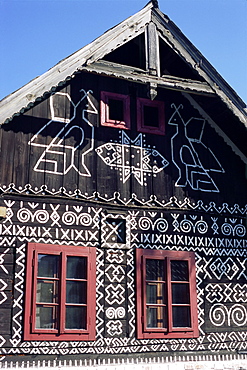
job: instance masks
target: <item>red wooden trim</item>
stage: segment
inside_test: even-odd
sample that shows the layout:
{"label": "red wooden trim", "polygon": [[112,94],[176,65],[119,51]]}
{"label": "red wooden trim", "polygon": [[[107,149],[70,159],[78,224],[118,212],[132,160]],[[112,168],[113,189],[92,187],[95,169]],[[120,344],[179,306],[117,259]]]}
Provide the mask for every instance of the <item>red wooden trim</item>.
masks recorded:
{"label": "red wooden trim", "polygon": [[89,256],[88,263],[89,263],[87,271],[88,271],[88,302],[90,302],[90,304],[88,304],[88,318],[87,322],[88,326],[88,340],[95,340],[96,317],[96,248],[89,247]]}
{"label": "red wooden trim", "polygon": [[[111,92],[101,91],[101,100],[100,105],[101,113],[100,118],[101,116],[101,125],[111,127],[129,130],[130,128],[130,97],[127,95],[112,93]],[[108,106],[109,99],[118,100],[123,102],[123,112],[124,120],[122,121],[116,121],[109,118],[109,104]]]}
{"label": "red wooden trim", "polygon": [[191,309],[191,314],[192,326],[195,338],[199,336],[198,319],[197,299],[196,282],[196,273],[195,254],[191,252],[190,253],[190,289]]}
{"label": "red wooden trim", "polygon": [[168,329],[168,333],[170,333],[173,331],[172,324],[172,303],[171,305],[172,300],[172,296],[171,281],[171,270],[170,257],[168,256],[166,256],[166,262],[167,280],[167,308],[168,324],[167,322]]}
{"label": "red wooden trim", "polygon": [[59,289],[60,295],[59,293],[60,306],[59,325],[59,334],[61,335],[65,333],[65,311],[66,291],[66,260],[67,254],[66,252],[61,254],[61,266],[60,277],[61,275],[60,281],[60,285]]}
{"label": "red wooden trim", "polygon": [[[197,310],[196,283],[195,257],[193,252],[179,251],[152,250],[136,249],[136,301],[137,305],[136,310],[137,314],[136,318],[137,322],[137,339],[156,338],[194,338],[199,336]],[[166,274],[168,294],[167,305],[168,325],[168,329],[164,328],[146,328],[146,299],[145,285],[146,281],[145,262],[144,262],[147,258],[154,259],[163,259],[166,264]],[[171,276],[171,275],[170,260],[188,260],[189,276],[190,297],[191,319],[191,327],[187,328],[173,328],[172,323]]]}
{"label": "red wooden trim", "polygon": [[[54,340],[58,341],[67,340],[95,340],[96,311],[96,250],[92,247],[65,246],[59,245],[53,245],[33,243],[29,243],[27,247],[26,282],[25,295],[24,322],[24,340]],[[38,253],[60,255],[62,259],[60,282],[60,293],[59,302],[60,310],[58,314],[59,320],[59,326],[58,330],[54,329],[35,329],[35,319],[36,295],[37,273],[37,257]],[[87,329],[73,329],[65,330],[65,318],[66,282],[66,256],[81,256],[87,258]],[[32,268],[33,262],[32,264],[34,258],[34,265]]]}
{"label": "red wooden trim", "polygon": [[26,270],[26,274],[25,295],[25,300],[24,307],[25,305],[24,314],[24,340],[30,339],[29,338],[30,333],[33,320],[33,314],[32,316],[33,311],[32,308],[33,302],[31,299],[33,292],[30,288],[33,284],[32,283],[32,276],[33,276],[32,272],[34,267],[33,264],[33,249],[31,244],[30,246],[27,250],[26,257],[26,264],[30,267]]}
{"label": "red wooden trim", "polygon": [[143,324],[143,330],[144,332],[147,326],[147,316],[146,311],[147,313],[146,304],[147,299],[146,294],[146,259],[143,255],[142,258],[142,306]]}
{"label": "red wooden trim", "polygon": [[137,329],[137,338],[142,339],[143,337],[144,316],[143,309],[143,298],[142,300],[143,292],[143,283],[142,285],[143,277],[142,279],[143,263],[142,250],[140,249],[136,249],[136,304],[137,302],[136,307]]}
{"label": "red wooden trim", "polygon": [[[165,135],[165,113],[164,102],[155,100],[153,101],[148,99],[142,98],[137,98],[137,129],[139,132],[148,133],[152,134]],[[144,107],[146,106],[153,107],[158,109],[158,113],[159,125],[160,126],[156,127],[144,125]]]}

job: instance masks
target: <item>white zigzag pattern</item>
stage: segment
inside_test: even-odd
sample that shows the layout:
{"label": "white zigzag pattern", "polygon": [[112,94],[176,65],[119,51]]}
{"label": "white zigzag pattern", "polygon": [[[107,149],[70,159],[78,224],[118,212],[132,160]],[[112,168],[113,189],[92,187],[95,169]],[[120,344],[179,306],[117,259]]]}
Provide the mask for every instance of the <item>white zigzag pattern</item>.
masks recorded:
{"label": "white zigzag pattern", "polygon": [[17,270],[15,274],[15,283],[14,287],[15,291],[14,295],[15,297],[13,307],[13,312],[14,314],[13,319],[13,323],[16,325],[13,325],[13,333],[12,337],[10,341],[13,346],[14,347],[18,346],[21,341],[22,327],[22,321],[21,323],[20,316],[22,315],[23,289],[24,279],[25,248],[25,244],[22,244],[21,246],[16,249],[17,261],[16,259]]}
{"label": "white zigzag pattern", "polygon": [[96,287],[97,285],[96,298],[96,308],[97,306],[96,313],[96,334],[97,338],[103,338],[104,326],[103,314],[104,312],[104,307],[101,301],[104,297],[103,290],[104,292],[104,278],[103,280],[104,274],[104,251],[99,249],[97,249],[96,266],[97,276],[96,278],[97,282]]}
{"label": "white zigzag pattern", "polygon": [[134,260],[133,249],[131,250],[127,250],[127,269],[129,266],[129,269],[127,273],[127,289],[131,292],[128,297],[128,306],[129,320],[130,332],[129,334],[132,338],[135,334],[135,294],[134,285],[135,287],[134,280]]}

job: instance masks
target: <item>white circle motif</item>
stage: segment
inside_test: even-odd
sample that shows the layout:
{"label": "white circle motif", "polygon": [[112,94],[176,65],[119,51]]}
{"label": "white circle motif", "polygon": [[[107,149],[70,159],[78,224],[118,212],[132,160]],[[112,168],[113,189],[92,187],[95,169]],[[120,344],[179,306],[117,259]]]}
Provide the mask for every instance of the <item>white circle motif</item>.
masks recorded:
{"label": "white circle motif", "polygon": [[168,223],[166,219],[160,218],[155,221],[155,226],[156,226],[158,231],[162,233],[166,232],[168,228]]}
{"label": "white circle motif", "polygon": [[240,224],[236,225],[234,230],[237,236],[241,237],[245,236],[246,232],[246,229],[244,225]]}
{"label": "white circle motif", "polygon": [[111,319],[115,318],[115,309],[113,307],[109,307],[108,309],[107,307],[106,314],[107,318]]}
{"label": "white circle motif", "polygon": [[84,213],[83,213],[79,215],[79,221],[82,225],[87,226],[91,225],[92,221],[92,219],[91,215]]}
{"label": "white circle motif", "polygon": [[203,234],[207,232],[208,228],[208,226],[206,222],[201,220],[202,221],[198,221],[196,224],[197,229],[199,233]]}
{"label": "white circle motif", "polygon": [[180,226],[182,231],[185,232],[190,232],[192,228],[192,224],[191,221],[190,221],[186,219],[185,219],[181,221]]}
{"label": "white circle motif", "polygon": [[123,307],[118,307],[118,309],[117,307],[115,311],[116,313],[116,318],[119,317],[117,318],[121,318],[120,319],[125,317],[125,308]]}
{"label": "white circle motif", "polygon": [[19,209],[17,213],[17,217],[19,221],[25,223],[29,221],[32,216],[32,214],[28,209],[24,208],[23,209]]}
{"label": "white circle motif", "polygon": [[240,305],[235,305],[229,310],[229,314],[228,325],[231,326],[230,321],[231,320],[235,325],[239,326],[243,326],[246,324],[247,320],[247,314],[246,309],[244,306]]}
{"label": "white circle motif", "polygon": [[62,222],[66,224],[67,225],[71,225],[76,224],[76,215],[72,212],[69,211],[65,212],[62,216]]}
{"label": "white circle motif", "polygon": [[147,230],[151,228],[152,224],[151,220],[149,218],[145,217],[141,217],[139,221],[139,227],[143,230]]}
{"label": "white circle motif", "polygon": [[49,213],[45,210],[39,210],[35,212],[35,216],[37,221],[40,223],[44,223],[48,222],[49,218]]}
{"label": "white circle motif", "polygon": [[218,326],[222,326],[225,322],[226,318],[225,307],[222,305],[216,306],[218,305],[215,305],[211,307],[209,314],[210,321],[211,321],[213,325]]}
{"label": "white circle motif", "polygon": [[226,223],[225,223],[221,226],[221,230],[223,234],[228,236],[232,234],[233,232],[233,228],[230,224]]}

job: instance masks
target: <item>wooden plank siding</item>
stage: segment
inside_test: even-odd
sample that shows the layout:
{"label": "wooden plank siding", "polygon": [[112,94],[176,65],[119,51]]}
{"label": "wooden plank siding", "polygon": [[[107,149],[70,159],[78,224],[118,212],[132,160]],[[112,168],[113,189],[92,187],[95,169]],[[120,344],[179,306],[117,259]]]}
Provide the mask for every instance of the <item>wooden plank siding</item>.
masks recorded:
{"label": "wooden plank siding", "polygon": [[[166,362],[211,359],[216,354],[226,362],[229,357],[246,358],[247,308],[247,225],[246,128],[242,103],[210,65],[167,17],[161,13],[153,0],[141,11],[78,52],[61,62],[54,68],[13,95],[15,102],[6,97],[0,134],[0,206],[6,208],[6,215],[0,219],[0,356],[6,356],[0,367],[33,367],[32,361],[39,361],[38,366],[61,367],[63,360],[92,366],[141,363],[151,367],[157,357],[162,365]],[[35,253],[44,254],[46,262],[54,250],[61,258],[61,274],[39,275]],[[66,276],[67,256],[82,257],[86,276]],[[83,308],[83,322],[66,327],[66,309]],[[35,309],[40,306],[55,309],[45,325],[40,324]],[[42,283],[49,301],[38,301]],[[178,316],[176,312],[186,312],[185,327]],[[67,296],[67,286],[74,286],[71,302]],[[32,303],[27,295],[25,285],[33,292]],[[83,299],[78,292],[78,285],[83,286]],[[59,287],[57,297],[52,291],[55,285]]]}
{"label": "wooden plank siding", "polygon": [[[141,85],[128,83],[112,78],[84,75],[85,79],[79,77],[57,93],[56,98],[64,105],[60,109],[66,117],[76,112],[72,121],[67,123],[59,122],[59,118],[51,119],[51,109],[52,103],[49,97],[22,116],[17,117],[10,123],[2,127],[2,137],[1,156],[3,163],[2,186],[8,187],[13,182],[17,188],[24,189],[27,183],[35,190],[45,187],[52,193],[58,193],[62,188],[74,195],[77,188],[83,194],[92,195],[96,192],[110,199],[116,192],[120,193],[122,199],[131,199],[133,194],[147,202],[153,194],[161,201],[166,201],[173,195],[182,200],[186,195],[196,200],[202,199],[200,191],[194,191],[195,185],[189,185],[189,180],[181,179],[182,186],[178,186],[179,176],[185,176],[185,168],[193,163],[176,163],[180,157],[179,148],[183,148],[183,155],[188,151],[189,137],[195,135],[196,140],[202,139],[202,143],[194,141],[194,147],[198,156],[210,177],[211,185],[202,193],[205,199],[222,202],[232,188],[241,187],[244,180],[243,172],[236,173],[237,182],[230,181],[236,168],[243,166],[231,149],[204,118],[193,108],[180,92],[167,92],[158,88],[157,100],[165,101],[165,135],[155,135],[138,131],[136,123],[136,105],[137,97],[147,97],[148,91]],[[100,96],[96,86],[101,90],[129,95],[131,99],[131,130],[121,130],[100,125]],[[137,169],[138,157],[138,145],[143,155],[145,148],[158,151],[156,159],[150,153],[148,166],[152,169],[154,159],[161,166],[157,173],[143,170],[144,163],[140,163],[142,180],[138,179]],[[119,160],[125,163],[116,163],[112,166],[107,165],[106,143],[112,143],[114,149],[119,151]],[[182,120],[178,126],[169,121],[177,108]],[[91,104],[87,97],[75,108],[85,92],[91,90],[97,93],[90,93]],[[244,198],[244,193],[239,191],[235,193],[236,200]],[[99,147],[104,148],[101,157],[96,153]],[[162,169],[161,159],[168,162]],[[82,113],[86,117],[90,124],[82,118]],[[177,149],[172,152],[173,142]],[[83,87],[83,92],[79,92],[79,86]],[[68,97],[73,101],[74,106],[69,102]],[[222,186],[226,182],[229,188]],[[187,161],[193,160],[188,157]],[[69,108],[70,113],[66,113]],[[179,156],[176,160],[174,156]],[[210,170],[210,166],[215,166]]]}

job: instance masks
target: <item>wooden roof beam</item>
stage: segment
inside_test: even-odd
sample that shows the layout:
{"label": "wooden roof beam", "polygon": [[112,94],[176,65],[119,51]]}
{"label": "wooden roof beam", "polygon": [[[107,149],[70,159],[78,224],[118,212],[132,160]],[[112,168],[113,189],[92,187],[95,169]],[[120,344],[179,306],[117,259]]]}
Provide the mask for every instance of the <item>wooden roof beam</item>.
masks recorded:
{"label": "wooden roof beam", "polygon": [[146,45],[146,67],[147,71],[149,71],[150,75],[156,76],[160,76],[159,69],[160,71],[158,60],[159,62],[159,44],[156,26],[153,22],[150,22],[147,26],[145,31]]}
{"label": "wooden roof beam", "polygon": [[158,87],[163,88],[202,95],[212,96],[216,96],[216,95],[212,88],[208,84],[204,82],[171,76],[164,76],[160,77],[151,75],[143,70],[136,68],[128,66],[118,64],[101,60],[88,65],[81,67],[82,71],[103,75],[116,78],[128,80],[134,82],[143,84],[147,84],[149,87],[150,98],[153,99],[155,94],[154,90]]}

